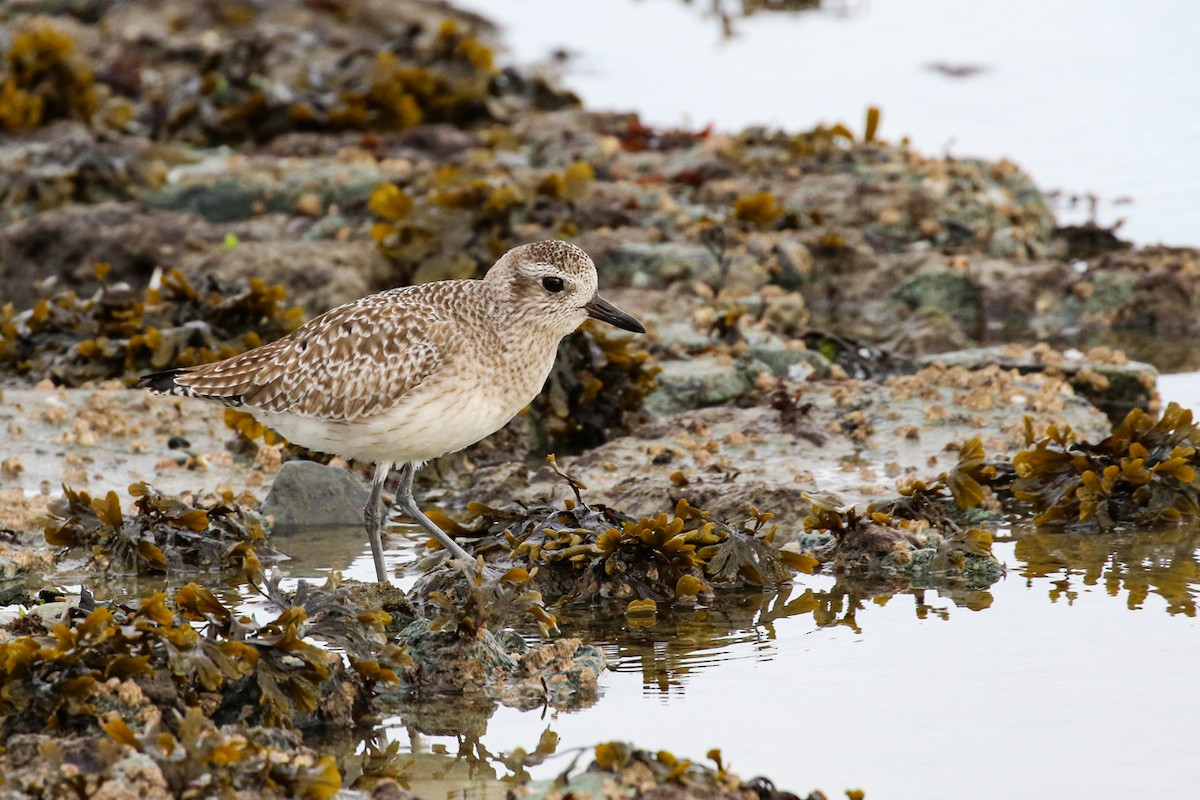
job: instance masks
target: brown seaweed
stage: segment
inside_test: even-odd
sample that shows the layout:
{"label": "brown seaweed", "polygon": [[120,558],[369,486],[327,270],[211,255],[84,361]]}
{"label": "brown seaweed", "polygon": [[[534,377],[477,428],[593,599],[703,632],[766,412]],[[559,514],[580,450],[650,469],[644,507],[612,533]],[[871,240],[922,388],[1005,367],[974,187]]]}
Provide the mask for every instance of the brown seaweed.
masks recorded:
{"label": "brown seaweed", "polygon": [[561,506],[539,505],[526,508],[498,509],[474,502],[467,507],[472,519],[465,525],[440,518],[459,535],[475,537],[474,550],[491,563],[517,568],[543,596],[556,603],[620,601],[632,613],[653,610],[657,602],[695,603],[698,596],[709,596],[716,590],[775,586],[790,581],[794,571],[810,572],[817,562],[809,557],[779,549],[773,543],[776,528],[767,525],[772,516],[753,509],[751,519],[735,526],[715,519],[681,499],[671,513],[636,519],[600,505],[590,505],[582,500],[583,484],[560,471],[578,498]]}
{"label": "brown seaweed", "polygon": [[[139,293],[122,283],[104,283],[94,295],[83,299],[68,289],[39,300],[32,308],[18,313],[10,303],[0,308],[0,372],[41,380],[47,376],[60,385],[77,386],[87,381],[121,378],[130,381],[140,372],[214,361],[273,340],[295,330],[303,321],[302,309],[284,307],[285,290],[257,279],[230,285],[209,277],[196,287],[177,270],[170,270],[154,285]],[[96,266],[97,276],[104,282],[108,272],[106,264]]]}
{"label": "brown seaweed", "polygon": [[51,521],[45,530],[45,541],[67,553],[80,548],[91,552],[90,564],[109,572],[147,574],[218,569],[241,569],[243,553],[234,549],[242,544],[265,556],[278,556],[266,543],[266,520],[258,513],[245,507],[228,490],[211,502],[200,503],[191,498],[163,495],[151,485],[141,482],[128,487],[135,499],[132,514],[124,514],[116,491],[110,491],[102,498],[63,486],[64,496],[50,504]]}
{"label": "brown seaweed", "polygon": [[57,119],[75,119],[88,122],[97,108],[92,68],[76,54],[74,40],[47,22],[37,21],[17,26],[12,36],[11,43],[0,64],[0,129],[12,132],[30,131]]}
{"label": "brown seaweed", "polygon": [[1137,528],[1195,520],[1200,513],[1200,482],[1197,478],[1200,432],[1190,411],[1172,402],[1157,420],[1141,409],[1132,410],[1110,436],[1096,444],[1078,441],[1072,430],[1049,427],[1044,436],[1036,438],[1027,426],[1027,448],[1012,458],[1017,477],[1012,486],[1014,498],[1035,508],[1035,524],[1078,531],[1108,531],[1125,528]]}

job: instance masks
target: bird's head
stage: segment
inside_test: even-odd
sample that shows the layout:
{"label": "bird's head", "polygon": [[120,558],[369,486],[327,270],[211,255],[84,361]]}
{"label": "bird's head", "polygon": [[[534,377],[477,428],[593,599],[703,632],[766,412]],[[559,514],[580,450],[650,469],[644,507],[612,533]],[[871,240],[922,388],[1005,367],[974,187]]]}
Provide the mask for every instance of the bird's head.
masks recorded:
{"label": "bird's head", "polygon": [[485,281],[497,284],[513,304],[515,312],[522,318],[548,328],[561,338],[575,330],[588,318],[601,320],[628,331],[643,333],[646,329],[635,319],[597,294],[597,272],[592,259],[578,246],[555,240],[547,240],[515,247],[501,257],[485,276]]}

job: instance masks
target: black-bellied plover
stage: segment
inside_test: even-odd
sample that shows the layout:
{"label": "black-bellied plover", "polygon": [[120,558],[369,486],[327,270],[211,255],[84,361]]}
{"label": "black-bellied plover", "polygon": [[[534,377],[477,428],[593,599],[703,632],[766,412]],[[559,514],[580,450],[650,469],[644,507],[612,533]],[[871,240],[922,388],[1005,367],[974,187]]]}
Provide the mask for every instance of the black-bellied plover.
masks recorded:
{"label": "black-bellied plover", "polygon": [[437,282],[383,291],[327,311],[283,338],[219,362],[144,375],[138,383],[156,393],[198,397],[242,408],[289,440],[309,449],[376,464],[364,520],[379,582],[387,582],[380,531],[383,523],[382,492],[393,464],[401,465],[397,505],[459,559],[472,557],[419,510],[411,493],[414,473],[424,462],[469,446],[501,428],[536,397],[550,373],[560,341],[590,317],[641,334],[644,326],[597,294],[597,273],[592,259],[579,247],[554,240],[518,246],[501,257],[482,279]]}

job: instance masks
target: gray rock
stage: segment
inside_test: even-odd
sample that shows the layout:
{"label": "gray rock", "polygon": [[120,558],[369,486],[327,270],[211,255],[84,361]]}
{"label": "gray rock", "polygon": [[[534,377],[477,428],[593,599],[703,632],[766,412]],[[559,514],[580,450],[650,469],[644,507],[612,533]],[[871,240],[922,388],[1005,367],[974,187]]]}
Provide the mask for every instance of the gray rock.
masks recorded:
{"label": "gray rock", "polygon": [[1010,227],[994,232],[988,244],[989,253],[993,258],[1012,259],[1016,257],[1021,243],[1017,231]]}
{"label": "gray rock", "polygon": [[201,216],[210,222],[221,223],[244,219],[254,215],[261,198],[259,187],[232,179],[224,179],[205,185],[170,185],[144,192],[140,200],[148,207],[154,209],[184,211]]}
{"label": "gray rock", "polygon": [[617,285],[630,285],[642,288],[660,288],[679,280],[693,277],[702,272],[716,272],[717,263],[711,252],[703,246],[677,243],[630,243],[612,248],[605,265],[608,281]]}
{"label": "gray rock", "polygon": [[773,342],[768,342],[758,346],[753,345],[748,349],[754,359],[766,366],[775,377],[797,380],[821,380],[829,377],[833,363],[827,358],[814,350],[792,350]]}
{"label": "gray rock", "polygon": [[695,279],[716,287],[731,287],[756,288],[767,282],[768,276],[766,266],[752,254],[730,250],[726,269],[722,270],[715,256],[706,246],[675,242],[630,242],[614,246],[608,251],[604,267],[607,282],[618,285],[629,285],[638,289],[661,288],[684,279]]}
{"label": "gray rock", "polygon": [[915,310],[932,308],[948,314],[969,334],[975,338],[980,338],[984,331],[983,297],[981,287],[971,277],[956,271],[946,270],[917,274],[897,289],[893,296],[895,300]]}
{"label": "gray rock", "polygon": [[307,193],[315,194],[324,210],[335,204],[342,208],[365,203],[374,188],[390,178],[373,164],[328,162],[315,159],[291,162],[288,170],[279,170],[275,162],[268,160],[232,160],[227,154],[218,154],[193,165],[174,170],[166,185],[143,192],[139,199],[149,208],[188,211],[215,223],[227,223],[250,218],[268,212],[296,213],[298,198]]}
{"label": "gray rock", "polygon": [[753,388],[753,382],[747,371],[734,364],[724,364],[712,357],[663,362],[658,376],[659,388],[646,399],[646,410],[659,414],[668,414],[686,410],[728,404],[749,393]]}
{"label": "gray rock", "polygon": [[342,469],[307,461],[289,461],[282,466],[262,507],[262,513],[275,517],[275,528],[363,524],[363,513],[368,497],[368,491],[354,476]]}
{"label": "gray rock", "polygon": [[779,285],[788,290],[801,288],[806,281],[810,280],[814,269],[814,260],[811,252],[805,245],[798,241],[790,239],[786,239],[776,244],[774,250],[780,270],[776,280]]}

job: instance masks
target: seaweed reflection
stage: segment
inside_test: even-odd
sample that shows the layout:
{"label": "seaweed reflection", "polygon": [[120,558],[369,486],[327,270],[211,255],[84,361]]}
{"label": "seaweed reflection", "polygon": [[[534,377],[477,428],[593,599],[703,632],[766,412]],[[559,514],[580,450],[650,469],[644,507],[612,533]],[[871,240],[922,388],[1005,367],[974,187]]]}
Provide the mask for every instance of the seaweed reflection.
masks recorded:
{"label": "seaweed reflection", "polygon": [[948,619],[954,606],[978,611],[992,606],[991,591],[966,588],[960,584],[919,585],[905,579],[861,579],[839,576],[829,588],[802,588],[788,584],[773,592],[723,593],[712,606],[700,609],[662,608],[652,617],[601,615],[591,608],[558,612],[561,629],[602,648],[613,671],[641,671],[645,689],[662,694],[683,693],[688,674],[716,666],[721,662],[746,657],[768,661],[775,657],[778,620],[810,616],[816,628],[846,627],[857,633],[864,632],[858,615],[875,607],[881,607],[900,597],[911,597],[917,619]]}
{"label": "seaweed reflection", "polygon": [[1016,557],[1023,562],[1018,571],[1031,587],[1035,579],[1051,579],[1049,597],[1055,603],[1061,598],[1071,605],[1078,595],[1080,586],[1104,586],[1107,594],[1115,597],[1124,594],[1129,610],[1141,609],[1151,592],[1165,600],[1167,614],[1196,616],[1196,592],[1200,582],[1200,562],[1196,556],[1200,544],[1200,526],[1171,526],[1157,530],[1125,531],[1107,534],[1074,534],[1031,530],[1016,532]]}

